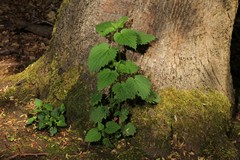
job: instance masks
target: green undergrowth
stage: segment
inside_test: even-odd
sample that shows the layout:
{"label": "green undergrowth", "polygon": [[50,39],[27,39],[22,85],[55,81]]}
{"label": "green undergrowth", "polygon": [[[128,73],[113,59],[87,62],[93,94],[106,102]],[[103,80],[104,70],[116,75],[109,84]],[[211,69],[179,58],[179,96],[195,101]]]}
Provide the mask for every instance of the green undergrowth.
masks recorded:
{"label": "green undergrowth", "polygon": [[218,92],[212,91],[206,91],[190,90],[190,91],[171,89],[161,90],[160,94],[162,101],[155,107],[135,107],[133,110],[133,115],[132,119],[135,124],[139,128],[138,133],[132,141],[137,146],[142,148],[145,152],[156,157],[166,157],[174,153],[175,159],[178,155],[182,159],[193,159],[199,157],[204,157],[208,159],[217,159],[221,160],[230,159],[235,159],[237,155],[237,150],[227,136],[227,132],[229,132],[231,127],[231,119],[230,104],[227,98]]}

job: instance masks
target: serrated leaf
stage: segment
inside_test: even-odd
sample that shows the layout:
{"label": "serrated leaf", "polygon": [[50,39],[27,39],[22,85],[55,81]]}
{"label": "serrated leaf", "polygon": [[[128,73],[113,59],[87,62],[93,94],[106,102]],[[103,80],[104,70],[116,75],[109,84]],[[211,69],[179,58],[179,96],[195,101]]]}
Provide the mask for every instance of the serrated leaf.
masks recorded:
{"label": "serrated leaf", "polygon": [[102,141],[104,145],[111,148],[114,147],[113,145],[108,138],[104,138]]}
{"label": "serrated leaf", "polygon": [[57,132],[57,128],[55,127],[50,127],[49,131],[51,136],[54,136]]}
{"label": "serrated leaf", "polygon": [[36,98],[34,102],[35,106],[39,108],[43,105],[43,101],[39,99]]}
{"label": "serrated leaf", "polygon": [[88,62],[89,70],[93,72],[93,71],[97,71],[101,69],[101,67],[103,67],[109,63],[109,62],[114,60],[117,54],[117,50],[114,48],[110,46],[106,43],[102,43],[98,45],[93,47],[90,52],[89,59],[88,57]]}
{"label": "serrated leaf", "polygon": [[109,113],[109,112],[106,107],[102,106],[97,106],[99,107],[93,107],[90,114],[90,120],[91,120],[95,123],[99,123],[97,122],[101,123],[103,119],[107,119],[106,118]]}
{"label": "serrated leaf", "polygon": [[26,123],[28,125],[32,124],[36,119],[36,116],[32,116],[34,117],[29,118]]}
{"label": "serrated leaf", "polygon": [[119,120],[120,118],[119,122],[120,124],[124,122],[128,117],[129,111],[127,109],[123,109],[120,111],[118,111],[114,113],[114,116],[119,116]]}
{"label": "serrated leaf", "polygon": [[134,63],[130,61],[121,61],[118,65],[116,62],[116,67],[117,71],[121,73],[132,74],[137,73],[137,72],[139,69],[139,67]]}
{"label": "serrated leaf", "polygon": [[65,110],[65,106],[66,105],[62,104],[61,105],[59,108],[59,112],[63,114],[64,113],[66,109]]}
{"label": "serrated leaf", "polygon": [[129,17],[125,16],[123,17],[117,21],[112,23],[112,24],[116,29],[123,28],[125,23],[128,19],[128,18]]}
{"label": "serrated leaf", "polygon": [[137,93],[135,88],[134,86],[134,82],[133,78],[128,78],[126,82],[123,82],[119,83],[119,82],[113,85],[112,90],[113,91],[115,95],[115,99],[119,101],[120,102],[124,101],[128,99],[132,99],[135,98],[136,94]]}
{"label": "serrated leaf", "polygon": [[103,130],[105,126],[101,123],[98,122],[98,126],[97,127],[99,131]]}
{"label": "serrated leaf", "polygon": [[150,95],[144,100],[149,103],[156,104],[160,102],[160,97],[157,92],[151,91]]}
{"label": "serrated leaf", "polygon": [[45,128],[46,128],[46,124],[42,121],[39,121],[38,124],[38,129],[41,130]]}
{"label": "serrated leaf", "polygon": [[58,118],[60,115],[59,111],[56,107],[52,112],[51,110],[51,116],[55,118]]}
{"label": "serrated leaf", "polygon": [[64,115],[61,115],[59,118],[58,123],[57,121],[57,126],[62,127],[66,127],[67,125],[65,121],[65,119]]}
{"label": "serrated leaf", "polygon": [[43,109],[44,108],[49,111],[52,111],[53,110],[53,106],[50,104],[47,103],[43,105]]}
{"label": "serrated leaf", "polygon": [[119,44],[123,45],[128,46],[136,50],[137,46],[137,35],[135,31],[134,30],[126,29],[122,29],[120,33],[118,32],[114,34],[114,41],[118,43]]}
{"label": "serrated leaf", "polygon": [[108,134],[112,134],[119,130],[121,128],[120,125],[119,126],[116,122],[110,121],[109,120],[106,124],[106,128],[103,130]]}
{"label": "serrated leaf", "polygon": [[125,127],[124,125],[123,131],[123,135],[126,136],[133,136],[136,132],[136,128],[132,123],[128,123]]}
{"label": "serrated leaf", "polygon": [[97,128],[94,128],[90,129],[87,133],[85,137],[85,141],[88,142],[96,142],[100,140],[101,138],[101,134],[98,130]]}
{"label": "serrated leaf", "polygon": [[96,24],[96,28],[97,34],[98,32],[101,36],[105,36],[112,32],[116,31],[116,29],[112,23],[113,22],[105,22],[101,23],[97,25]]}
{"label": "serrated leaf", "polygon": [[139,96],[144,100],[150,95],[151,88],[151,84],[149,80],[145,77],[142,75],[136,75],[134,79],[135,84],[134,82],[134,84]]}
{"label": "serrated leaf", "polygon": [[118,73],[115,71],[113,71],[109,69],[103,69],[103,70],[99,72],[98,77],[98,82],[97,84],[98,90],[101,90],[110,85],[117,80],[118,76]]}
{"label": "serrated leaf", "polygon": [[43,120],[45,118],[45,114],[43,112],[39,114],[38,114],[37,118],[39,119],[37,120]]}
{"label": "serrated leaf", "polygon": [[91,106],[93,106],[99,103],[102,99],[102,93],[101,93],[98,91],[96,91],[96,93],[95,91],[91,97],[90,102]]}
{"label": "serrated leaf", "polygon": [[147,44],[156,39],[156,37],[150,34],[145,33],[140,31],[135,31],[137,35],[137,44],[142,45],[143,45]]}

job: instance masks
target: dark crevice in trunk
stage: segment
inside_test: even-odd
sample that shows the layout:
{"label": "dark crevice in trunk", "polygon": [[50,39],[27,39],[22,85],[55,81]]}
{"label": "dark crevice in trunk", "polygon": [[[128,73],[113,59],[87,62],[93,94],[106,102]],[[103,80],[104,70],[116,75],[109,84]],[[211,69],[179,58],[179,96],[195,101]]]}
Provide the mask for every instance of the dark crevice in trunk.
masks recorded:
{"label": "dark crevice in trunk", "polygon": [[232,35],[231,48],[231,53],[230,62],[232,78],[233,82],[233,86],[235,91],[235,105],[233,108],[233,115],[234,117],[237,116],[240,111],[240,107],[239,109],[240,103],[240,8],[238,8],[237,14],[235,20],[234,27]]}

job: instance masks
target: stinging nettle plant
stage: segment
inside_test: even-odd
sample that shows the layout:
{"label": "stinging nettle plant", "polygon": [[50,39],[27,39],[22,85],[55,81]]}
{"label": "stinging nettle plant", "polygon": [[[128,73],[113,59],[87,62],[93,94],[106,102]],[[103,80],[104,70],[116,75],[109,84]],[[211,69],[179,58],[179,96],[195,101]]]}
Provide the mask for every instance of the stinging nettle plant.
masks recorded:
{"label": "stinging nettle plant", "polygon": [[91,96],[90,103],[91,107],[90,112],[90,120],[94,123],[95,127],[90,129],[87,133],[85,139],[86,142],[99,142],[109,147],[113,147],[113,143],[117,141],[120,138],[132,136],[136,133],[136,128],[133,123],[130,122],[129,103],[137,99],[140,99],[149,103],[155,104],[159,102],[160,99],[157,93],[151,90],[151,83],[146,77],[138,73],[140,68],[134,62],[127,60],[126,52],[127,48],[133,49],[136,51],[138,46],[148,44],[156,38],[153,35],[131,29],[125,28],[125,24],[128,19],[127,15],[115,22],[104,22],[97,25],[96,30],[100,35],[106,37],[109,41],[109,43],[100,43],[92,48],[88,60],[88,64],[90,72],[98,72],[97,81],[97,91]]}

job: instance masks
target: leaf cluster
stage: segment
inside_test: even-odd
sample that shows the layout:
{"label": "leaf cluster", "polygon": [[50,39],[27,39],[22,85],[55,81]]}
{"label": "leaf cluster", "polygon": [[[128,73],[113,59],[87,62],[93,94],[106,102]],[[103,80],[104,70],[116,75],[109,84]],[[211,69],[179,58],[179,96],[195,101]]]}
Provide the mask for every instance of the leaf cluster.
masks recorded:
{"label": "leaf cluster", "polygon": [[129,101],[133,101],[139,98],[146,102],[154,104],[158,103],[160,99],[157,93],[151,90],[151,83],[145,76],[138,73],[140,67],[133,62],[125,58],[126,56],[124,51],[129,47],[135,50],[138,45],[145,45],[156,39],[153,35],[130,29],[124,27],[128,18],[126,16],[115,22],[106,22],[96,25],[96,31],[102,36],[107,37],[110,41],[110,43],[102,43],[98,44],[91,49],[88,61],[88,67],[91,72],[98,72],[97,88],[96,92],[92,96],[90,102],[91,106],[90,115],[90,120],[94,123],[94,127],[87,132],[85,139],[86,142],[100,142],[106,146],[113,147],[113,142],[122,137],[134,136],[136,132],[136,128],[130,120],[130,114],[126,105]]}
{"label": "leaf cluster", "polygon": [[64,115],[65,111],[65,107],[63,104],[59,107],[58,108],[54,108],[51,104],[47,103],[43,103],[43,101],[39,99],[35,99],[34,103],[35,105],[35,107],[33,115],[27,120],[26,125],[29,125],[34,123],[35,122],[36,122],[39,130],[49,129],[50,135],[53,136],[57,133],[58,127],[66,127],[67,125],[65,121],[65,117]]}

